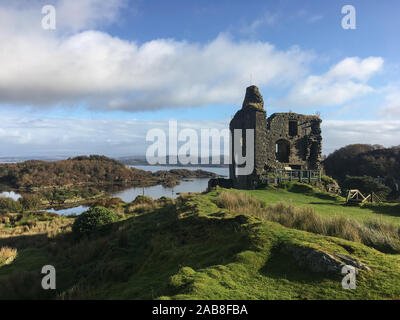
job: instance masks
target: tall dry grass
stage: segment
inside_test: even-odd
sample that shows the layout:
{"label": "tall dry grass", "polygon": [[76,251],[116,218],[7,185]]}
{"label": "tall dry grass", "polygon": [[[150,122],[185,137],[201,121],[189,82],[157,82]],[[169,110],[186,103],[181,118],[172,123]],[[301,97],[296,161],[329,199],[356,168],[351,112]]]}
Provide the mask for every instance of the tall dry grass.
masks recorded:
{"label": "tall dry grass", "polygon": [[249,214],[270,221],[276,222],[286,227],[315,233],[324,235],[337,237],[361,243],[387,253],[400,253],[400,228],[377,220],[365,222],[360,222],[343,216],[327,217],[322,217],[316,213],[312,207],[303,207],[299,208],[290,203],[280,202],[271,206],[266,206],[264,202],[249,195],[241,193],[224,192],[217,196],[217,205],[236,213]]}
{"label": "tall dry grass", "polygon": [[266,204],[262,201],[247,194],[243,193],[222,192],[222,193],[218,195],[217,200],[217,206],[228,209],[230,211],[239,211],[245,214],[256,214],[260,212],[266,208]]}
{"label": "tall dry grass", "polygon": [[73,219],[63,218],[58,218],[50,221],[45,221],[31,220],[26,223],[21,225],[17,225],[11,228],[5,228],[5,226],[0,223],[0,239],[3,238],[13,237],[23,235],[27,235],[48,234],[50,238],[58,234],[70,231],[71,226],[74,221]]}
{"label": "tall dry grass", "polygon": [[5,247],[1,247],[0,250],[0,266],[11,263],[16,257],[17,255],[17,249],[13,248]]}

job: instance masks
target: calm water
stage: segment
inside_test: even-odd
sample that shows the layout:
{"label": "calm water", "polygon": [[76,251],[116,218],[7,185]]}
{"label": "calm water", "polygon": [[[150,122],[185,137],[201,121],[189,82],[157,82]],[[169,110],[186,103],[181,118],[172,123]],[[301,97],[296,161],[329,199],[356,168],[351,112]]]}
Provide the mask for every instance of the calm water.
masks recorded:
{"label": "calm water", "polygon": [[61,215],[67,215],[76,214],[78,215],[87,210],[88,210],[89,207],[87,206],[78,206],[73,208],[63,209],[57,210],[53,208],[44,210],[48,212],[53,212],[58,214]]}
{"label": "calm water", "polygon": [[172,188],[168,187],[164,187],[160,185],[142,188],[131,188],[127,189],[117,192],[113,193],[113,197],[117,197],[121,198],[125,202],[130,202],[134,200],[138,195],[143,195],[148,196],[152,198],[157,199],[164,196],[171,198],[175,198],[179,196],[179,193],[190,192],[201,192],[206,190],[208,185],[208,178],[201,179],[197,178],[198,179],[184,180],[178,185]]}
{"label": "calm water", "polygon": [[[174,187],[164,187],[160,185],[142,188],[131,188],[121,191],[113,193],[113,196],[121,198],[125,202],[131,202],[139,195],[144,195],[156,199],[163,197],[175,198],[179,196],[179,193],[190,192],[202,192],[207,190],[209,178],[192,178],[190,179],[182,180],[180,184]],[[184,169],[193,170],[201,169],[206,171],[213,172],[224,177],[228,175],[228,168],[212,167],[190,167]],[[166,166],[130,166],[140,169],[154,172],[161,170],[182,169],[182,167]]]}
{"label": "calm water", "polygon": [[[154,199],[157,199],[164,196],[171,198],[175,198],[179,196],[179,193],[190,192],[202,192],[206,190],[208,186],[208,178],[192,178],[190,179],[181,180],[180,184],[172,188],[159,185],[141,188],[136,187],[134,188],[130,188],[112,193],[112,197],[119,197],[125,202],[131,202],[139,195],[143,195],[148,196]],[[195,170],[200,169],[218,174],[222,176],[228,176],[229,168],[211,167],[188,167],[190,168],[171,166],[129,166],[140,169],[153,172],[161,170],[182,169]],[[60,215],[80,214],[89,208],[86,206],[79,206],[71,208],[58,210],[54,209],[47,209],[48,212],[54,212]],[[1,192],[0,197],[10,197],[16,200],[22,196],[12,191],[10,192]]]}

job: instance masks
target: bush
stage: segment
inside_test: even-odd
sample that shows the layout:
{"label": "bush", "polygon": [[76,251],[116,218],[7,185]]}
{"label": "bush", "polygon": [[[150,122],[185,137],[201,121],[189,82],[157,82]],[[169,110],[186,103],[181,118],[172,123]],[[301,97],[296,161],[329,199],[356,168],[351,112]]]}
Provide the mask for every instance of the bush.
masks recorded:
{"label": "bush", "polygon": [[77,238],[90,234],[93,231],[101,228],[105,226],[118,220],[118,216],[112,211],[106,208],[102,207],[93,207],[88,210],[77,217],[72,227],[72,231]]}
{"label": "bush", "polygon": [[[158,203],[158,201],[154,200],[151,198],[147,196],[138,195],[135,199],[135,200],[129,203],[125,210],[126,213],[134,213],[138,214],[152,211],[157,207]],[[165,206],[168,204],[166,203],[165,203],[160,206]]]}
{"label": "bush", "polygon": [[150,197],[142,195],[138,195],[135,199],[135,200],[130,203],[137,205],[138,204],[154,204],[155,201]]}
{"label": "bush", "polygon": [[16,258],[17,254],[17,249],[6,247],[1,247],[0,250],[0,266],[10,263]]}
{"label": "bush", "polygon": [[7,213],[17,213],[22,211],[22,205],[19,203],[21,202],[16,201],[11,198],[5,197],[0,197],[0,211]]}
{"label": "bush", "polygon": [[219,207],[227,209],[233,211],[239,211],[244,214],[246,213],[251,214],[261,210],[266,207],[264,202],[249,195],[244,193],[223,192],[217,196],[217,204]]}
{"label": "bush", "polygon": [[337,181],[331,177],[324,175],[322,175],[321,179],[321,183],[320,183],[323,187],[322,189],[327,192],[341,195],[341,190],[339,185]]}
{"label": "bush", "polygon": [[95,206],[101,206],[110,209],[118,208],[119,207],[123,204],[124,204],[124,200],[123,202],[122,199],[118,198],[104,198],[97,200],[94,205]]}
{"label": "bush", "polygon": [[24,210],[34,210],[39,208],[41,204],[41,200],[38,196],[30,194],[26,194],[17,201],[20,202]]}

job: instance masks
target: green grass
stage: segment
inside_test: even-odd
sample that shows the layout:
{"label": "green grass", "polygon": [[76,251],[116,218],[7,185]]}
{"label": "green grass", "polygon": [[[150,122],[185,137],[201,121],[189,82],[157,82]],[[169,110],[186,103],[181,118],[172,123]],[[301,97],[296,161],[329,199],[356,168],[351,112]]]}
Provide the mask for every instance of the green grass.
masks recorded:
{"label": "green grass", "polygon": [[[385,254],[361,244],[337,238],[286,228],[277,223],[264,221],[251,215],[238,215],[216,206],[216,191],[207,194],[187,196],[165,206],[113,224],[108,234],[93,234],[91,238],[75,243],[68,233],[52,239],[36,248],[30,248],[30,237],[18,241],[18,256],[11,264],[0,267],[0,287],[12,288],[7,291],[0,290],[0,298],[115,299],[389,299],[400,298],[400,255]],[[289,251],[294,246],[311,247],[330,254],[340,253],[352,256],[371,267],[372,271],[361,271],[357,277],[356,290],[344,290],[341,286],[341,275],[314,273],[297,265]],[[283,190],[257,190],[248,192],[270,203],[294,197],[292,201],[301,206],[309,205],[317,200],[325,203],[316,206],[321,210],[337,200],[321,199],[315,196],[307,196]],[[41,283],[40,269],[43,264],[53,264],[57,271],[57,290],[49,296],[30,289],[33,283]],[[344,208],[358,213],[359,217],[369,214],[368,209]],[[330,212],[334,212],[335,204],[333,204]],[[30,288],[24,288],[26,282]],[[12,247],[8,238],[8,246]]]}
{"label": "green grass", "polygon": [[[266,202],[266,204],[271,205],[275,204],[281,201],[291,203],[297,207],[313,207],[318,214],[331,217],[336,216],[342,216],[354,219],[362,222],[374,220],[379,220],[391,224],[400,225],[400,206],[397,204],[372,205],[367,205],[363,207],[353,206],[346,205],[344,198],[338,197],[312,189],[304,185],[299,188],[298,183],[293,183],[288,189],[271,187],[257,190],[228,190],[232,192],[244,192],[250,194],[255,197]],[[215,191],[210,195],[215,197]],[[302,191],[307,190],[305,195]]]}

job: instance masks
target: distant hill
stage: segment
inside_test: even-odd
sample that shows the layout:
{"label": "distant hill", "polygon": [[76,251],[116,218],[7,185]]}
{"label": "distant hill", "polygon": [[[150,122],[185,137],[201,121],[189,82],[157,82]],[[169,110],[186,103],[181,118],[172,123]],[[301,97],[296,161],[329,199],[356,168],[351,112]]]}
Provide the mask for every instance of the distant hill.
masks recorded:
{"label": "distant hill", "polygon": [[[175,164],[168,164],[172,162],[167,159],[167,164],[163,165],[164,164],[157,164],[157,166],[168,166],[189,167],[226,167],[230,166],[228,164],[224,164],[224,156],[220,156],[219,163],[220,164],[212,164],[212,160],[211,156],[208,160],[208,164],[204,164],[206,159],[208,158],[203,158],[199,157],[198,160],[198,164],[190,164],[184,165],[179,163]],[[144,166],[149,165],[149,164],[145,156],[128,156],[124,157],[120,157],[116,158],[118,161],[126,165],[139,165]]]}
{"label": "distant hill", "polygon": [[355,176],[368,176],[376,178],[393,178],[399,181],[400,177],[400,146],[385,148],[379,145],[359,144],[352,144],[339,149],[332,153],[322,162],[327,175],[334,177],[336,179],[341,180],[345,179],[346,175]]}
{"label": "distant hill", "polygon": [[53,161],[55,161],[64,160],[68,158],[67,156],[34,156],[20,157],[14,156],[16,157],[10,156],[8,157],[0,157],[0,164],[5,163],[17,163],[26,161],[31,160]]}
{"label": "distant hill", "polygon": [[129,183],[135,181],[146,182],[150,182],[155,180],[151,172],[142,170],[129,168],[113,159],[108,158],[104,156],[93,155],[89,156],[81,156],[53,162],[37,160],[30,160],[18,163],[8,164],[0,164],[0,183],[6,185],[16,188],[22,188],[75,185],[84,184],[106,184],[110,183],[119,184]]}
{"label": "distant hill", "polygon": [[162,170],[153,173],[150,171],[142,170],[135,168],[130,168],[114,159],[98,155],[92,155],[90,156],[81,156],[53,162],[36,160],[32,160],[16,163],[0,164],[0,184],[18,189],[21,188],[26,189],[50,187],[86,186],[91,185],[95,186],[108,185],[132,185],[143,186],[159,184],[169,186],[173,186],[179,184],[179,180],[186,178],[211,178],[216,177],[216,174],[202,170],[192,170],[178,169],[166,171]]}

